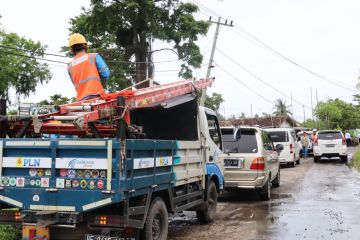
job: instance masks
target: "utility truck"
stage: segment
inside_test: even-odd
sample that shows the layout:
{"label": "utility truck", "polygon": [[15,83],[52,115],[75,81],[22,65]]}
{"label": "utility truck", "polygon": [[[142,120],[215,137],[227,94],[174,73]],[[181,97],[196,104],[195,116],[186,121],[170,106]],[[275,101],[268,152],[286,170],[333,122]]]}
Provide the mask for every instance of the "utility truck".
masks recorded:
{"label": "utility truck", "polygon": [[213,221],[216,213],[217,197],[224,185],[222,170],[223,161],[221,132],[215,112],[203,107],[198,106],[197,91],[211,85],[214,79],[203,79],[195,81],[182,81],[133,91],[129,90],[103,95],[98,98],[59,106],[56,111],[44,115],[26,116],[1,116],[0,163],[0,175],[1,179],[0,198],[1,205],[0,222],[21,224],[23,239],[31,240],[36,239],[122,239],[127,236],[142,239],[167,239],[169,215],[186,210],[195,211],[199,222],[206,223]]}

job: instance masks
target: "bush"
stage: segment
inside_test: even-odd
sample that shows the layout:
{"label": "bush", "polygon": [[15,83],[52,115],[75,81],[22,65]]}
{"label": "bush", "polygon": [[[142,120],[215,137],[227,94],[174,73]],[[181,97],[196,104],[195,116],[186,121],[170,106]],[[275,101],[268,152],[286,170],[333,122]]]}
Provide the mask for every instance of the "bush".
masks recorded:
{"label": "bush", "polygon": [[0,225],[0,239],[13,240],[17,240],[22,239],[21,225]]}

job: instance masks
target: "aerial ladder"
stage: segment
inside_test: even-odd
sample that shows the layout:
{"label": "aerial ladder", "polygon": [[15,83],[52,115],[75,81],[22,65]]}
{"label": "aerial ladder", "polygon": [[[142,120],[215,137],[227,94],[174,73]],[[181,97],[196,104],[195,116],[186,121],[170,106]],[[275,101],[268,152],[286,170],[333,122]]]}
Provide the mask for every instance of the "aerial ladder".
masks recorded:
{"label": "aerial ladder", "polygon": [[133,90],[128,88],[124,90],[107,94],[103,94],[99,97],[87,100],[57,106],[55,111],[46,114],[32,115],[0,116],[1,126],[7,128],[1,130],[11,138],[22,138],[26,136],[36,137],[45,134],[76,135],[79,137],[93,137],[97,138],[110,137],[114,137],[123,138],[129,129],[130,123],[130,111],[134,109],[155,106],[159,104],[164,104],[167,100],[191,93],[196,94],[201,90],[211,86],[215,78],[207,78],[209,79],[189,80],[182,80],[171,83]]}

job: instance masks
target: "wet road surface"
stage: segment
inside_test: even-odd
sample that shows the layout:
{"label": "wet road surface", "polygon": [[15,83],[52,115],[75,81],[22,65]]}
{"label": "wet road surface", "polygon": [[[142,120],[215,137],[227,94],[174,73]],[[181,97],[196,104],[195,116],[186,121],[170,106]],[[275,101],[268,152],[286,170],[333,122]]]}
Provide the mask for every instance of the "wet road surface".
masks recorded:
{"label": "wet road surface", "polygon": [[[271,201],[260,201],[255,193],[251,191],[241,192],[226,192],[220,197],[217,210],[217,217],[215,222],[204,226],[198,222],[194,213],[188,212],[175,216],[169,224],[169,239],[252,239],[256,240],[265,239],[344,239],[348,240],[360,239],[360,172],[339,161],[322,161],[318,163],[314,163],[312,158],[301,159],[301,164],[293,168],[281,168],[281,184],[279,188],[272,188]],[[351,156],[355,149],[349,147],[349,155]]]}

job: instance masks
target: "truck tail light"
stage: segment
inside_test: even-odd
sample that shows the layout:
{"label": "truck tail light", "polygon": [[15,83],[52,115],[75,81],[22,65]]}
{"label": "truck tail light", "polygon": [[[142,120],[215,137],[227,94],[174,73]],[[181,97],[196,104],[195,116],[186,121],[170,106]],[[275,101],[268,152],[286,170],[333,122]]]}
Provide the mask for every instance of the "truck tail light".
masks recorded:
{"label": "truck tail light", "polygon": [[294,145],[290,144],[290,154],[293,154],[293,146]]}
{"label": "truck tail light", "polygon": [[102,215],[100,216],[96,216],[94,221],[95,225],[108,226],[119,226],[121,223],[120,216],[118,215]]}
{"label": "truck tail light", "polygon": [[257,157],[259,158],[255,158],[252,162],[250,168],[252,170],[264,170],[265,168],[265,161],[264,157]]}
{"label": "truck tail light", "polygon": [[345,145],[346,145],[346,140],[343,136],[342,140],[342,144]]}

